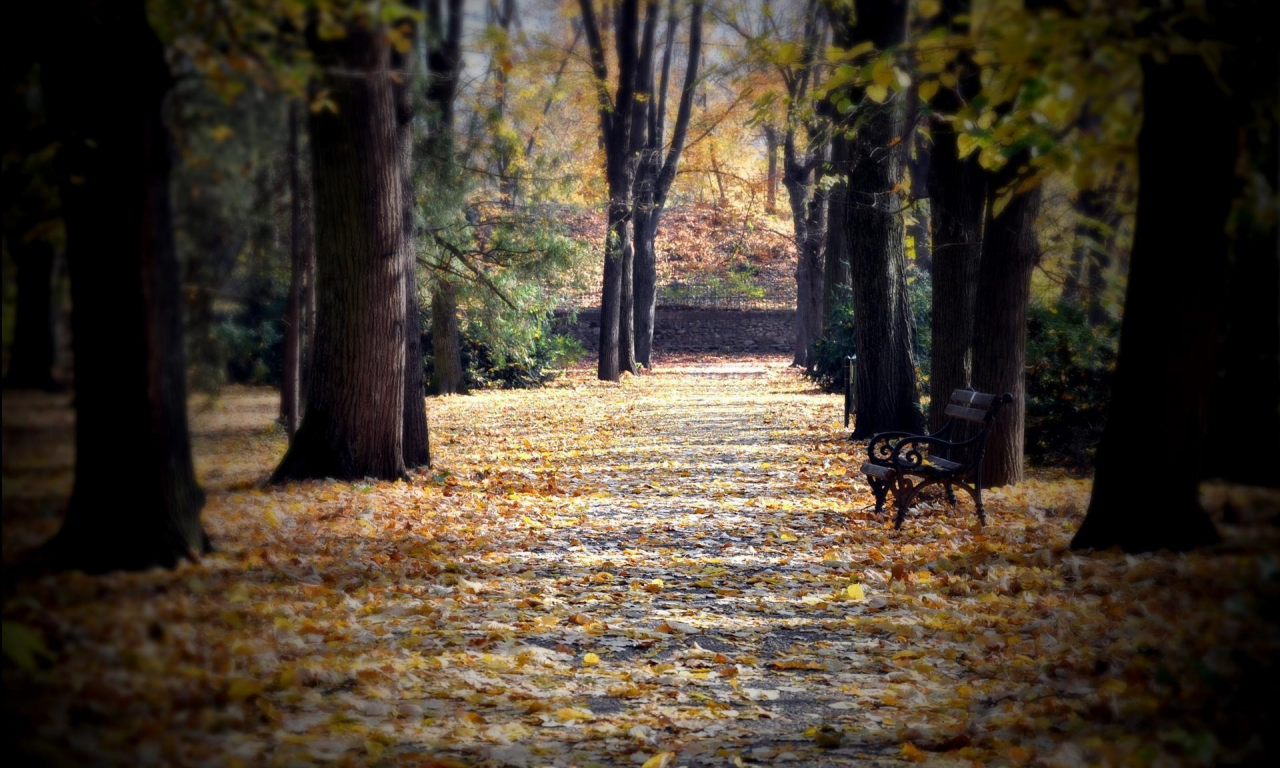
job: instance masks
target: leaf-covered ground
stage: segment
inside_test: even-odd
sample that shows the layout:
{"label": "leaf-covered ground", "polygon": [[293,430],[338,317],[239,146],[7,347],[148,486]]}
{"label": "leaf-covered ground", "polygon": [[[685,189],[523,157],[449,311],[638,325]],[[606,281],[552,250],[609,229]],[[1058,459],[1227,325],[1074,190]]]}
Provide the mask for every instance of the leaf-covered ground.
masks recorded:
{"label": "leaf-covered ground", "polygon": [[[485,393],[430,402],[436,469],[400,483],[313,482],[276,489],[260,486],[285,447],[272,391],[235,389],[195,408],[197,462],[210,497],[205,520],[219,552],[169,573],[51,576],[5,582],[5,715],[7,740],[31,758],[62,765],[696,766],[901,764],[1182,765],[1258,760],[1275,747],[1274,688],[1280,591],[1275,498],[1247,489],[1212,489],[1210,501],[1230,519],[1218,548],[1183,556],[1074,555],[1065,548],[1088,496],[1087,480],[1042,477],[990,498],[988,527],[977,530],[968,509],[921,508],[899,533],[871,514],[857,447],[839,427],[839,398],[818,393],[779,360],[682,360],[617,385],[599,384],[582,370],[541,391]],[[4,562],[53,532],[71,473],[67,398],[5,396]],[[130,477],[101,490],[104,514],[129,500]]]}

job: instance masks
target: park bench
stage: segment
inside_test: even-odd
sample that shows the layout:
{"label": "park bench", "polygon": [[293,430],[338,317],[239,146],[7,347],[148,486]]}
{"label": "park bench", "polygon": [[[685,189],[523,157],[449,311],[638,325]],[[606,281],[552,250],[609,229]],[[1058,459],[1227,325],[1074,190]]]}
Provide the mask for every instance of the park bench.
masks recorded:
{"label": "park bench", "polygon": [[[990,426],[1003,407],[1013,401],[1012,394],[992,395],[963,389],[953,391],[945,411],[948,421],[933,434],[915,434],[907,432],[885,432],[874,435],[868,445],[868,460],[861,468],[876,498],[876,514],[882,514],[887,494],[893,492],[896,508],[895,530],[900,528],[908,511],[923,488],[941,485],[950,504],[956,505],[955,486],[964,490],[973,498],[980,524],[985,525],[985,515],[981,495],[981,466]],[[966,438],[961,431],[974,432]]]}

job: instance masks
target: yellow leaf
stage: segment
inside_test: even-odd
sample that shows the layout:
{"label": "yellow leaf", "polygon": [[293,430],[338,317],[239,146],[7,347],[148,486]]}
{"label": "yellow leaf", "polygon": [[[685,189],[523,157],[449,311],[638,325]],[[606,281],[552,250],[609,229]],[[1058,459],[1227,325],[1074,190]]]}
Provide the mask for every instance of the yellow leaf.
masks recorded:
{"label": "yellow leaf", "polygon": [[668,752],[661,752],[651,757],[642,764],[641,768],[665,768],[675,759],[675,752],[666,751]]}
{"label": "yellow leaf", "polygon": [[919,0],[916,5],[917,11],[921,18],[926,19],[936,16],[941,10],[941,5],[940,0]]}
{"label": "yellow leaf", "polygon": [[664,586],[664,581],[660,578],[655,578],[645,585],[644,589],[649,592],[656,593],[662,590]]}
{"label": "yellow leaf", "polygon": [[252,696],[260,694],[264,689],[261,683],[255,680],[246,678],[238,678],[232,682],[228,689],[228,698],[234,701],[242,701]]}
{"label": "yellow leaf", "polygon": [[600,658],[596,653],[590,652],[583,656],[583,665],[589,667],[598,665],[600,662]]}
{"label": "yellow leaf", "polygon": [[226,125],[218,125],[210,130],[210,135],[216,143],[221,143],[232,136],[234,133],[233,129]]}
{"label": "yellow leaf", "polygon": [[866,599],[865,588],[860,584],[852,583],[854,584],[849,584],[845,590],[844,598],[855,601],[862,601]]}
{"label": "yellow leaf", "polygon": [[545,525],[536,521],[527,516],[527,515],[523,517],[524,522],[530,527],[536,529],[540,529],[545,528]]}
{"label": "yellow leaf", "polygon": [[866,92],[867,97],[877,103],[884,103],[887,99],[889,94],[887,86],[879,84],[874,84],[867,87]]}
{"label": "yellow leaf", "polygon": [[903,758],[912,762],[922,762],[928,758],[928,753],[915,746],[912,743],[908,742],[901,747],[901,754]]}
{"label": "yellow leaf", "polygon": [[929,102],[935,96],[939,89],[940,83],[935,80],[929,80],[920,84],[919,89],[919,97],[922,102]]}
{"label": "yellow leaf", "polygon": [[593,719],[593,713],[586,709],[570,707],[564,707],[555,711],[555,714],[559,719],[570,722],[575,721],[588,721]]}

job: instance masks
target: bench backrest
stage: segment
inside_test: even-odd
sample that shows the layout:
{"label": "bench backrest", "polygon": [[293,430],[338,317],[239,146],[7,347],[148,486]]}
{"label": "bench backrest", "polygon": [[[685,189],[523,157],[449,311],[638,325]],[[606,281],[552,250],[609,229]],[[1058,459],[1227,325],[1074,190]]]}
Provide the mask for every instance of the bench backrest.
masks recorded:
{"label": "bench backrest", "polygon": [[949,403],[944,411],[949,421],[934,434],[954,442],[977,439],[965,449],[931,449],[930,453],[960,464],[966,473],[976,468],[981,461],[986,447],[988,427],[1004,406],[1013,402],[1012,394],[993,395],[966,389],[957,389],[952,392]]}
{"label": "bench backrest", "polygon": [[1012,402],[1012,396],[1008,394],[998,396],[965,389],[955,389],[951,395],[950,402],[945,409],[944,413],[948,418],[987,425],[993,420],[1003,405],[1007,404]]}

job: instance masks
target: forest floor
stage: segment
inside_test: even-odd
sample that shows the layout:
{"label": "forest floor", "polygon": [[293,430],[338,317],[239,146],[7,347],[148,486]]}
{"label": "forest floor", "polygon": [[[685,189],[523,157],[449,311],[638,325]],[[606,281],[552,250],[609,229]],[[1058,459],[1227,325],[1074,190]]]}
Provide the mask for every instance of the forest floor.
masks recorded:
{"label": "forest floor", "polygon": [[[1276,498],[1247,488],[1210,488],[1225,543],[1190,555],[1075,554],[1066,549],[1087,500],[1089,481],[1046,475],[989,496],[988,526],[978,530],[966,500],[956,514],[938,504],[919,509],[899,532],[870,512],[870,491],[857,474],[861,451],[841,430],[839,397],[820,393],[778,359],[668,358],[657,371],[608,386],[577,370],[542,391],[487,392],[429,402],[436,467],[404,482],[310,482],[276,489],[261,485],[286,446],[271,390],[232,388],[194,405],[195,453],[209,499],[204,518],[218,552],[171,572],[5,580],[5,741],[30,759],[58,765],[692,766],[997,765],[1186,765],[1254,761],[1276,747],[1275,690],[1280,572]],[[4,397],[4,563],[52,533],[69,487],[72,459],[68,397]],[[128,501],[130,478],[102,490],[104,514]]]}

